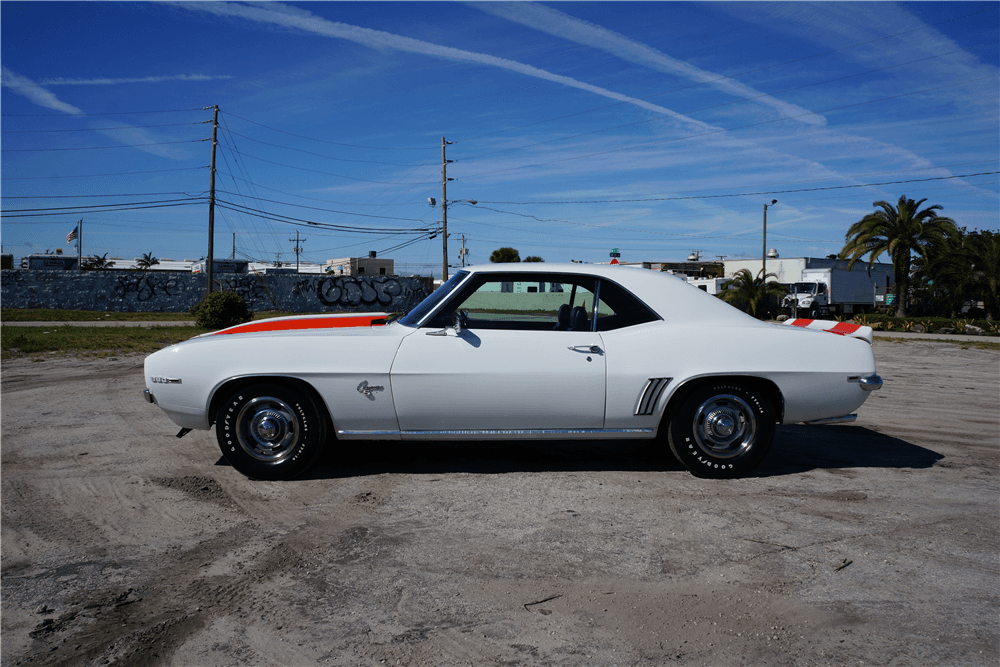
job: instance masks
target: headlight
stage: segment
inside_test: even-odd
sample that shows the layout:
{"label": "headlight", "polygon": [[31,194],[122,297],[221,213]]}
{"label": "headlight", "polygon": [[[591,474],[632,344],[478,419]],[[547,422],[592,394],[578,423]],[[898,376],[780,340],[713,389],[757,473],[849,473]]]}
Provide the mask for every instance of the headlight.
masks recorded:
{"label": "headlight", "polygon": [[814,299],[808,298],[799,301],[799,306],[802,307],[807,307],[811,305]]}

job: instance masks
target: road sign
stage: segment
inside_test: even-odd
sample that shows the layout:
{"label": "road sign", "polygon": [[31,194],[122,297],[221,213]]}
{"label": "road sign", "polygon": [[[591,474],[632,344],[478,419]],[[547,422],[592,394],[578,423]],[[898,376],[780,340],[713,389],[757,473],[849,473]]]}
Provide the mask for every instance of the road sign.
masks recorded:
{"label": "road sign", "polygon": [[618,259],[617,258],[613,258],[610,263],[612,265],[619,265],[620,263]]}

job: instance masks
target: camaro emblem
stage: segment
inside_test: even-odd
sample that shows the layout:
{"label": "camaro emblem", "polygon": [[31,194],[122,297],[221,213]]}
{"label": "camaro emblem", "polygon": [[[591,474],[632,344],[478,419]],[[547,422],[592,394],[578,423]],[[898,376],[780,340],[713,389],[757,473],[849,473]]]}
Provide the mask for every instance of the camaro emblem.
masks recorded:
{"label": "camaro emblem", "polygon": [[178,384],[182,383],[181,378],[175,378],[156,376],[152,376],[150,379],[152,383],[169,384]]}
{"label": "camaro emblem", "polygon": [[362,394],[370,400],[374,401],[375,398],[372,393],[384,391],[384,386],[370,386],[367,381],[363,381],[357,386],[357,391]]}

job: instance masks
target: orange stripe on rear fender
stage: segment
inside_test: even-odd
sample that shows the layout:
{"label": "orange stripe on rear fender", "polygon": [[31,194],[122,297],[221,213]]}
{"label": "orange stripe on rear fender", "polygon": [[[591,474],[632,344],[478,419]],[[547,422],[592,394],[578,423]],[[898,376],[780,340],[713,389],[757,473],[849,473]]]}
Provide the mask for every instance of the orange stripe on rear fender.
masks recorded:
{"label": "orange stripe on rear fender", "polygon": [[358,316],[349,317],[334,317],[303,319],[273,322],[250,323],[218,332],[214,335],[259,332],[320,329],[372,326],[383,326],[385,322],[385,317]]}
{"label": "orange stripe on rear fender", "polygon": [[814,320],[808,319],[796,319],[792,321],[791,326],[803,327],[804,328],[809,326]]}
{"label": "orange stripe on rear fender", "polygon": [[844,335],[848,335],[855,332],[862,327],[859,325],[841,322],[828,330],[829,332]]}

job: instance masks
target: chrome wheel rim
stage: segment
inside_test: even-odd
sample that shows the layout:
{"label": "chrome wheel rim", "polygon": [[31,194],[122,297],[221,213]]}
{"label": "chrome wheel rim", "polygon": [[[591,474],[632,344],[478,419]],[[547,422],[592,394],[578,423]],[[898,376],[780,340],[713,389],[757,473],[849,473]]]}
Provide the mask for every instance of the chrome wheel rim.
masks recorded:
{"label": "chrome wheel rim", "polygon": [[246,453],[257,460],[268,463],[279,463],[292,454],[300,431],[299,423],[292,408],[282,400],[272,397],[259,397],[248,402],[242,409],[237,418],[236,433],[239,444]]}
{"label": "chrome wheel rim", "polygon": [[756,422],[752,409],[745,401],[735,395],[717,395],[706,401],[696,410],[693,425],[694,441],[705,454],[717,459],[727,459],[735,457],[743,453],[753,444],[756,434]]}

